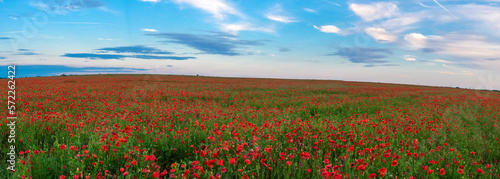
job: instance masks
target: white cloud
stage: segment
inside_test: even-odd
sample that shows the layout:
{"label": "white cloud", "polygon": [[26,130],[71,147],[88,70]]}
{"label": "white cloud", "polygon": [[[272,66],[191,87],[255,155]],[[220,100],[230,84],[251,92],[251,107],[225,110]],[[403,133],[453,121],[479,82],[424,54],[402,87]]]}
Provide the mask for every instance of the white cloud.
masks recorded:
{"label": "white cloud", "polygon": [[157,30],[155,29],[149,29],[145,28],[140,30],[143,30],[141,31],[148,32],[157,32]]}
{"label": "white cloud", "polygon": [[[241,31],[259,31],[271,33],[275,32],[273,24],[265,25],[260,25],[260,23],[253,20],[242,13],[232,4],[227,0],[171,0],[180,5],[185,4],[204,11],[210,14],[214,17],[214,22],[222,31],[235,34]],[[232,17],[230,18],[227,17],[232,15]],[[283,18],[282,20],[288,20]]]}
{"label": "white cloud", "polygon": [[433,60],[436,62],[451,64],[476,68],[489,69],[500,69],[500,43],[493,42],[483,36],[468,34],[454,33],[450,33],[443,36],[425,36],[421,34],[413,33],[405,36],[405,40],[412,46],[427,52],[431,53],[447,55],[454,57],[456,57],[454,62],[438,59]]}
{"label": "white cloud", "polygon": [[391,26],[404,26],[416,23],[420,21],[420,19],[416,17],[406,16],[401,16],[403,17],[399,17],[391,19],[386,21],[386,25]]}
{"label": "white cloud", "polygon": [[106,24],[108,23],[92,22],[66,22],[68,21],[63,22],[57,21],[53,21],[55,22],[50,22],[48,23],[59,24],[76,24],[91,25],[95,25]]}
{"label": "white cloud", "polygon": [[445,71],[438,71],[438,73],[447,74],[453,75],[456,73]]}
{"label": "white cloud", "polygon": [[[454,24],[458,24],[462,26],[461,30],[466,31],[468,30],[485,34],[492,36],[500,36],[500,33],[497,32],[500,31],[500,14],[500,7],[491,4],[487,5],[483,4],[474,4],[473,3],[469,4],[449,5],[446,7],[454,14],[450,15],[446,10],[436,9],[440,6],[436,5],[430,9],[423,10],[418,12],[407,13],[403,13],[399,16],[412,17],[419,18],[421,21],[426,20],[443,25],[447,23]],[[488,1],[483,0],[484,3]]]}
{"label": "white cloud", "polygon": [[473,59],[497,59],[500,55],[500,44],[488,42],[486,38],[481,36],[469,35],[460,35],[451,35],[447,36],[443,39],[431,39],[431,48],[436,48],[438,53],[448,54],[459,57],[463,57]]}
{"label": "white cloud", "polygon": [[493,33],[499,35],[497,33],[500,29],[500,7],[488,6],[486,5],[469,4],[465,5],[454,6],[453,10],[460,19],[464,19],[471,20],[477,22],[475,25],[476,29],[489,29],[494,31]]}
{"label": "white cloud", "polygon": [[408,14],[404,14],[394,18],[386,20],[386,21],[380,23],[380,27],[382,27],[385,29],[395,32],[402,32],[413,28],[415,27],[411,26],[421,21],[420,17],[421,19],[422,14],[418,13],[412,13]]}
{"label": "white cloud", "polygon": [[433,8],[431,7],[426,5],[421,2],[418,4],[423,7],[429,8]]}
{"label": "white cloud", "polygon": [[220,28],[224,31],[233,33],[237,33],[240,31],[260,31],[264,32],[273,33],[275,30],[273,25],[271,25],[263,27],[251,24],[251,23],[242,22],[240,23],[222,23],[220,24]]}
{"label": "white cloud", "polygon": [[388,32],[384,29],[382,28],[378,28],[370,27],[365,29],[365,32],[373,38],[378,42],[383,43],[395,42],[397,40],[397,36]]}
{"label": "white cloud", "polygon": [[436,0],[433,0],[436,4],[444,10],[450,15],[454,18],[456,19],[458,18],[445,7]]}
{"label": "white cloud", "polygon": [[433,60],[433,61],[441,63],[455,63],[450,61],[440,59],[437,59]]}
{"label": "white cloud", "polygon": [[267,14],[266,17],[271,20],[280,22],[287,23],[297,22],[298,21],[293,20],[289,17],[279,15]]}
{"label": "white cloud", "polygon": [[397,14],[398,8],[394,3],[386,2],[374,2],[376,3],[366,4],[359,4],[353,3],[349,5],[349,7],[355,14],[359,16],[365,21],[371,21],[395,16]]}
{"label": "white cloud", "polygon": [[425,37],[425,48],[432,49],[437,53],[446,54],[458,57],[473,59],[481,59],[485,60],[492,59],[497,59],[500,55],[500,44],[490,42],[486,37],[477,35],[467,34],[451,33],[444,36],[431,36]]}
{"label": "white cloud", "polygon": [[246,30],[248,28],[247,25],[241,24],[222,24],[223,28],[229,31],[234,31],[238,32],[236,31]]}
{"label": "white cloud", "polygon": [[307,8],[303,8],[305,11],[313,13],[317,13],[317,11],[312,9]]}
{"label": "white cloud", "polygon": [[404,39],[411,45],[414,47],[419,48],[424,48],[426,44],[427,40],[427,37],[421,34],[417,33],[412,33],[405,35]]}
{"label": "white cloud", "polygon": [[448,66],[449,65],[443,64],[442,65],[443,67],[452,68]]}
{"label": "white cloud", "polygon": [[37,8],[48,13],[53,13],[61,15],[65,15],[69,12],[95,8],[102,10],[106,8],[103,8],[105,4],[99,1],[93,0],[65,0],[63,1],[30,1],[29,4],[33,7]]}
{"label": "white cloud", "polygon": [[285,12],[280,4],[277,4],[269,10],[269,12],[265,15],[266,17],[267,18],[271,20],[284,23],[288,23],[297,22],[297,21],[293,19],[293,18],[282,14],[285,14]]}
{"label": "white cloud", "polygon": [[416,57],[411,55],[405,55],[404,59],[407,61],[412,62],[412,61],[416,61]]}
{"label": "white cloud", "polygon": [[314,29],[315,28],[321,31],[321,32],[330,33],[339,33],[342,31],[339,28],[333,25],[327,25],[318,27],[314,25]]}
{"label": "white cloud", "polygon": [[173,1],[179,4],[188,4],[194,7],[202,10],[207,12],[211,14],[217,19],[221,20],[226,18],[227,15],[237,15],[241,16],[242,14],[232,5],[224,0],[175,0]]}
{"label": "white cloud", "polygon": [[472,76],[475,74],[467,71],[457,72],[441,71],[436,71],[439,73],[453,75],[461,75],[468,76]]}
{"label": "white cloud", "polygon": [[328,3],[331,4],[335,5],[340,7],[341,5],[337,3],[332,2],[327,0],[323,0],[323,1]]}

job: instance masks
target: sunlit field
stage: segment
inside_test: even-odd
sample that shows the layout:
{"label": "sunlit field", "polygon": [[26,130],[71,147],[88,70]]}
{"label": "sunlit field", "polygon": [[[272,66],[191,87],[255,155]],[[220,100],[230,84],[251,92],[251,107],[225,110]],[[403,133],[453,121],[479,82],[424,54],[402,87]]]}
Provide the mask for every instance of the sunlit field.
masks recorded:
{"label": "sunlit field", "polygon": [[[499,160],[500,156],[500,92],[390,84],[310,80],[256,79],[153,75],[90,75],[86,76],[73,76],[22,78],[16,79],[17,107],[16,142],[17,161],[15,173],[7,171],[6,155],[9,151],[7,119],[0,124],[2,135],[0,139],[1,151],[0,178],[234,178],[438,178],[500,178]],[[2,95],[7,93],[8,88],[0,88]],[[7,110],[0,110],[4,119],[7,115]],[[7,101],[5,94],[1,101]],[[7,84],[4,78],[0,83]]]}

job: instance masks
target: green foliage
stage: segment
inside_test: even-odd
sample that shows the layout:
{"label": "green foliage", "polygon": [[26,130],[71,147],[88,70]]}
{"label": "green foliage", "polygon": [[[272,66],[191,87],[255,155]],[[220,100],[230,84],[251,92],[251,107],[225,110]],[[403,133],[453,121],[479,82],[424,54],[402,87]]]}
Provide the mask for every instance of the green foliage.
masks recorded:
{"label": "green foliage", "polygon": [[[379,169],[386,168],[386,178],[465,178],[470,174],[478,178],[495,178],[500,172],[498,161],[500,157],[500,121],[500,96],[495,92],[447,88],[327,81],[220,78],[181,76],[115,75],[32,78],[19,79],[19,109],[16,127],[16,173],[7,172],[7,162],[0,163],[0,178],[19,178],[23,176],[35,178],[57,178],[64,175],[70,178],[76,175],[95,177],[107,174],[106,178],[153,178],[153,173],[168,172],[163,178],[173,175],[180,177],[188,170],[188,178],[198,174],[199,179],[220,175],[221,178],[239,178],[246,176],[253,178],[321,178],[328,172],[343,173],[343,177],[366,178],[373,173],[380,177]],[[0,160],[6,161],[9,145],[5,131],[10,131],[4,122],[0,127]],[[435,172],[429,174],[423,169],[426,165]],[[464,174],[457,173],[461,164],[464,168]],[[443,176],[438,172],[442,167],[446,171]],[[229,159],[235,159],[236,164],[230,164]],[[486,174],[476,172],[480,167]],[[219,160],[223,160],[223,165],[217,165]],[[397,161],[397,165],[391,166],[392,161]]]}

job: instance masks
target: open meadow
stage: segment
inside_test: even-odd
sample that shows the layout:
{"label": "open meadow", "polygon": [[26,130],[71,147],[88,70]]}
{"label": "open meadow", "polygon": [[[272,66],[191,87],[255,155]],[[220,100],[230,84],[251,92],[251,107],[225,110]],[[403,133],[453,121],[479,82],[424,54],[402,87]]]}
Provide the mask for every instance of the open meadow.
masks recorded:
{"label": "open meadow", "polygon": [[[9,126],[7,120],[0,123],[2,134],[0,138],[0,178],[154,178],[383,178],[500,178],[500,92],[419,86],[338,81],[232,78],[156,75],[84,75],[77,76],[41,77],[16,79],[16,92],[17,118],[15,140],[17,162],[15,173],[7,171],[7,162]],[[7,94],[7,88],[1,88],[0,93]],[[1,110],[4,119],[8,112]]]}

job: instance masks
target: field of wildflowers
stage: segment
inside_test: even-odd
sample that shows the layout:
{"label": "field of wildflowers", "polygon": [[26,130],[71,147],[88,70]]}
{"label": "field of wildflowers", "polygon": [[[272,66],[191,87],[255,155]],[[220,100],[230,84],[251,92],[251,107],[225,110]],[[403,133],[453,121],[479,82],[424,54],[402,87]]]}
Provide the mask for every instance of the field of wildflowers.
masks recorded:
{"label": "field of wildflowers", "polygon": [[[15,173],[7,170],[6,154],[9,150],[7,120],[0,123],[0,160],[0,178],[223,178],[500,178],[499,160],[500,156],[500,93],[485,91],[404,85],[336,81],[224,78],[155,75],[90,75],[78,76],[26,78],[17,79],[17,111],[16,146],[17,160]],[[1,110],[3,118],[7,117],[7,110]],[[0,92],[5,95],[7,88],[1,88]]]}

